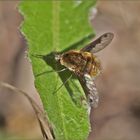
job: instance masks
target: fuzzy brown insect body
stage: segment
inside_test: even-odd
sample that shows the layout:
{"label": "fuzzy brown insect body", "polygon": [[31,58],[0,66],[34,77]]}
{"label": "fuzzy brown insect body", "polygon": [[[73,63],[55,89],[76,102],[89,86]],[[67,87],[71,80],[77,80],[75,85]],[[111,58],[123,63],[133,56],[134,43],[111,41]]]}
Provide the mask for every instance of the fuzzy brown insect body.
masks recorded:
{"label": "fuzzy brown insect body", "polygon": [[61,65],[63,65],[69,69],[69,70],[73,71],[76,75],[81,76],[85,76],[83,75],[88,74],[92,77],[96,77],[100,72],[101,68],[100,62],[97,58],[97,57],[92,54],[92,53],[80,51],[70,50],[72,51],[69,51],[61,55],[60,60]]}
{"label": "fuzzy brown insect body", "polygon": [[88,100],[89,105],[95,107],[97,107],[98,102],[99,98],[98,96],[98,92],[94,83],[95,77],[99,75],[101,70],[101,66],[100,62],[94,54],[94,53],[98,52],[107,46],[112,40],[114,35],[112,34],[114,33],[106,33],[104,34],[94,41],[90,43],[79,51],[75,50],[71,50],[61,54],[57,55],[56,56],[56,60],[60,62],[60,64],[64,66],[71,71],[73,71],[78,78],[84,90]]}

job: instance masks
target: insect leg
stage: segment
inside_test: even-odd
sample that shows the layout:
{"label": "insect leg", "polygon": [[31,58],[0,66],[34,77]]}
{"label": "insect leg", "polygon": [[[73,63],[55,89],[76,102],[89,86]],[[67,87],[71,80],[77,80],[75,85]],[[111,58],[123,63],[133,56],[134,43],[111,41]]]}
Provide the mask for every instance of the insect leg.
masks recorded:
{"label": "insect leg", "polygon": [[56,89],[53,93],[54,95],[57,91],[58,92],[58,90],[60,90],[62,87],[64,85],[69,81],[73,74],[71,74],[69,78],[65,81],[63,81],[65,82],[61,84],[57,89],[57,90]]}
{"label": "insect leg", "polygon": [[44,74],[46,74],[50,73],[55,72],[59,73],[64,71],[68,69],[67,68],[63,68],[63,69],[56,71],[52,70],[48,71],[45,71],[35,75],[35,77],[38,77]]}

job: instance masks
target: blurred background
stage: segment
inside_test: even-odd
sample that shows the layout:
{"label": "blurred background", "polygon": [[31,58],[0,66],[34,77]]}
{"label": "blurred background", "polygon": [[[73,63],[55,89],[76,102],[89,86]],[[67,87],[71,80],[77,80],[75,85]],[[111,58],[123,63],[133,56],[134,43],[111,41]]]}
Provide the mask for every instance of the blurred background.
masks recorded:
{"label": "blurred background", "polygon": [[[107,0],[97,1],[96,9],[93,9],[93,15],[92,24],[96,32],[96,35],[99,36],[103,33],[109,31],[114,33],[115,37],[112,43],[105,49],[97,54],[102,62],[103,69],[103,73],[97,78],[96,82],[100,95],[100,100],[99,107],[91,112],[91,117],[92,131],[89,136],[89,140],[140,140],[140,67],[140,20],[139,16],[140,12],[140,1],[131,1],[119,0],[120,1]],[[25,53],[27,46],[23,37],[19,31],[19,27],[23,19],[23,18],[19,13],[17,9],[18,1],[12,1],[0,1],[0,80],[9,83],[30,94],[40,106],[42,106],[37,92],[34,87],[34,80],[30,63],[27,59]],[[24,137],[30,139],[41,139],[41,134],[40,129],[33,110],[26,98],[20,95],[10,93],[7,89],[1,88],[0,91],[0,134],[20,137]]]}

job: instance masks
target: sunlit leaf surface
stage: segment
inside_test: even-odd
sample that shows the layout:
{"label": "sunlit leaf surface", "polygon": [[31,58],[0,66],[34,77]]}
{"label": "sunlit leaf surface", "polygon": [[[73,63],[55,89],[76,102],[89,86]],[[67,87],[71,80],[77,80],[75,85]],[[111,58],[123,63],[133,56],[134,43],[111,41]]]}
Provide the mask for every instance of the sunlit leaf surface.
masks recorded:
{"label": "sunlit leaf surface", "polygon": [[[35,86],[39,93],[49,118],[54,131],[55,135],[57,139],[66,140],[85,140],[87,137],[90,130],[89,119],[85,102],[85,96],[81,87],[76,77],[72,77],[60,90],[56,91],[62,84],[64,82],[68,79],[71,74],[70,72],[66,71],[59,73],[56,72],[56,70],[60,70],[61,66],[58,65],[54,59],[54,55],[50,52],[59,51],[63,51],[76,48],[82,47],[94,34],[88,19],[90,10],[95,4],[95,0],[85,1],[75,1],[73,0],[69,1],[63,1],[22,1],[19,8],[21,12],[24,17],[24,21],[22,25],[22,31],[25,36],[27,40],[28,48],[28,54],[31,61],[32,66],[35,79]],[[37,55],[45,55],[44,59],[43,59]],[[46,71],[55,71],[49,73]]]}

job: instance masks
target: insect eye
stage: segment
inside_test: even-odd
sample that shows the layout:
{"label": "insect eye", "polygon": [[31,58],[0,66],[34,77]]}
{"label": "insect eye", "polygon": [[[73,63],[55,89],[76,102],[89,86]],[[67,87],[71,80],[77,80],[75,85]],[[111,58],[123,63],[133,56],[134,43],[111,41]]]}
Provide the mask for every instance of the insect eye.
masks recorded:
{"label": "insect eye", "polygon": [[69,54],[64,54],[63,58],[64,57],[69,57]]}

